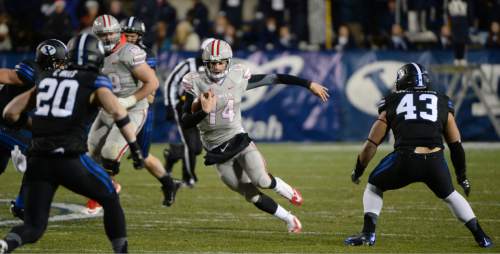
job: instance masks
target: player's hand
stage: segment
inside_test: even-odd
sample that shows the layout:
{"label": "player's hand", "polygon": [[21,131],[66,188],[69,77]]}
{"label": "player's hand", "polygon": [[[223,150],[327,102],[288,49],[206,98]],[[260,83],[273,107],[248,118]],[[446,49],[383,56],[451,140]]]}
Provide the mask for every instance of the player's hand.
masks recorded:
{"label": "player's hand", "polygon": [[202,107],[202,109],[204,112],[209,113],[214,109],[216,102],[215,94],[210,90],[200,95],[199,99]]}
{"label": "player's hand", "polygon": [[330,96],[328,92],[328,88],[325,87],[315,82],[311,82],[311,84],[309,88],[313,94],[317,96],[324,102],[326,102]]}
{"label": "player's hand", "polygon": [[137,143],[138,142],[131,142],[133,143],[129,143],[130,151],[131,156],[133,160],[133,165],[135,169],[140,169],[144,168],[144,160],[141,149]]}
{"label": "player's hand", "polygon": [[464,176],[462,177],[457,177],[457,181],[458,183],[463,189],[466,196],[469,196],[471,190],[471,186],[469,180]]}
{"label": "player's hand", "polygon": [[123,98],[118,98],[119,103],[126,109],[127,109],[135,105],[137,101],[136,97],[133,95]]}
{"label": "player's hand", "polygon": [[351,174],[351,181],[356,184],[359,184],[360,182],[359,178],[361,177],[365,169],[365,167],[361,165],[361,163],[358,156],[357,160],[356,165]]}
{"label": "player's hand", "polygon": [[27,166],[27,162],[26,157],[21,151],[17,145],[15,145],[13,150],[11,152],[11,158],[13,162],[13,164],[16,170],[20,173],[24,173],[26,170]]}

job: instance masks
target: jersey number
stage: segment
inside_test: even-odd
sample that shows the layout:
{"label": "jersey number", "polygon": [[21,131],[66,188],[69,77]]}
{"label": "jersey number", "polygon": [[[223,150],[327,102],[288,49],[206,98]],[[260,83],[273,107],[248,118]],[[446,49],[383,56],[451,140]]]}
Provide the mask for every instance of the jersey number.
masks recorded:
{"label": "jersey number", "polygon": [[[72,115],[76,97],[77,90],[79,85],[77,81],[68,79],[63,80],[59,83],[57,79],[51,78],[47,78],[40,81],[38,89],[39,91],[36,98],[36,108],[35,115],[44,116],[48,116],[49,112],[55,117],[66,117]],[[63,101],[65,103],[62,105]]]}
{"label": "jersey number", "polygon": [[398,115],[404,113],[405,120],[410,120],[417,119],[417,113],[420,118],[434,122],[437,121],[437,96],[430,94],[422,94],[418,96],[418,100],[426,102],[426,109],[430,111],[422,111],[416,112],[416,107],[413,101],[413,94],[406,94],[401,100],[397,107],[396,112]]}
{"label": "jersey number", "polygon": [[[228,119],[230,123],[231,122],[234,120],[235,113],[234,112],[234,101],[233,99],[229,99],[223,110],[221,114],[223,119]],[[209,115],[209,121],[210,125],[215,125],[216,123],[216,113],[217,107],[215,104],[215,108],[214,111],[210,112]]]}

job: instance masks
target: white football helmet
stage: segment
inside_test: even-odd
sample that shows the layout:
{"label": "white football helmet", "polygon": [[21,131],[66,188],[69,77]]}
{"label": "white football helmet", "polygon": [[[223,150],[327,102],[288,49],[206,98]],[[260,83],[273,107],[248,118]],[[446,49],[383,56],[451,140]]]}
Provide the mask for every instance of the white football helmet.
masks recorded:
{"label": "white football helmet", "polygon": [[120,42],[121,32],[121,27],[119,23],[116,18],[111,15],[104,14],[100,16],[95,19],[93,25],[92,29],[93,33],[97,35],[104,45],[105,52],[109,54],[116,45]]}
{"label": "white football helmet", "polygon": [[[216,39],[207,44],[202,53],[202,60],[205,66],[205,71],[208,77],[216,82],[224,78],[228,73],[231,61],[233,55],[231,47],[228,43],[222,40],[218,40]],[[225,62],[226,64],[225,70],[221,72],[214,72],[211,64],[218,62]]]}

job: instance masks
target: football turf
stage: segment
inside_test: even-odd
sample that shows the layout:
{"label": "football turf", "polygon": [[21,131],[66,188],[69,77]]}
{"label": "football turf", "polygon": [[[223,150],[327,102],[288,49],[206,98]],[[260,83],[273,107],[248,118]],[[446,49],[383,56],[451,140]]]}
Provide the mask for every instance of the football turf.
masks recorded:
{"label": "football turf", "polygon": [[[380,253],[425,252],[455,253],[462,252],[500,252],[500,148],[484,149],[480,146],[475,148],[466,148],[468,175],[473,189],[468,199],[483,228],[494,239],[495,247],[488,249],[479,248],[466,228],[455,219],[444,202],[438,199],[420,182],[399,190],[386,192],[384,196],[384,207],[378,221],[376,245],[372,247],[364,246],[356,247],[344,246],[343,239],[359,231],[362,225],[362,197],[368,174],[382,157],[390,151],[387,147],[381,148],[363,176],[359,185],[351,184],[350,175],[360,145],[299,144],[285,143],[281,144],[259,144],[259,148],[264,155],[270,172],[280,177],[301,191],[305,200],[303,207],[294,207],[269,189],[264,191],[300,218],[303,225],[303,233],[296,235],[287,233],[285,224],[272,216],[259,211],[236,193],[231,191],[219,180],[215,168],[203,166],[201,156],[198,161],[197,173],[200,180],[194,189],[180,188],[175,204],[168,208],[161,206],[162,196],[159,183],[145,170],[133,170],[130,161],[124,160],[120,174],[117,178],[123,187],[120,196],[127,222],[129,249],[130,253],[157,253],[161,252],[184,253],[330,253],[373,252]],[[80,253],[111,252],[111,246],[105,236],[101,218],[49,222],[48,230],[38,243],[24,246],[16,251],[30,253]],[[12,199],[17,192],[21,177],[10,165],[0,177],[0,200]],[[60,187],[55,198],[57,203],[85,204],[86,199]],[[13,219],[8,211],[8,203],[2,202],[0,208],[0,222]],[[163,160],[161,153],[164,145],[153,145],[152,152]],[[1,225],[0,232],[2,236],[8,232],[12,225]],[[176,176],[180,176],[180,165],[173,170]],[[454,184],[456,186],[453,170],[451,170]]]}

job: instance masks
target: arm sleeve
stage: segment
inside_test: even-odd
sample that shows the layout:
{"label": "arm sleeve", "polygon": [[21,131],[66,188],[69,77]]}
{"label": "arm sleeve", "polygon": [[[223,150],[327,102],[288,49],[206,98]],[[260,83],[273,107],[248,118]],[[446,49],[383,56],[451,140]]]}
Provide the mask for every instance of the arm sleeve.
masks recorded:
{"label": "arm sleeve", "polygon": [[466,167],[465,152],[461,143],[461,142],[458,141],[447,145],[448,146],[450,150],[450,155],[457,179],[457,180],[461,181],[464,180],[466,173]]}
{"label": "arm sleeve", "polygon": [[183,112],[181,120],[181,124],[183,128],[190,128],[194,127],[205,118],[208,114],[202,110],[201,109],[198,111],[194,113],[191,112],[192,103],[193,103],[195,97],[191,94],[187,93],[185,93],[186,100],[183,105]]}
{"label": "arm sleeve", "polygon": [[256,75],[251,75],[247,88],[247,90],[253,89],[261,86],[278,84],[295,85],[300,86],[306,88],[310,88],[311,81],[306,80],[296,76],[285,74],[258,74]]}
{"label": "arm sleeve", "polygon": [[378,112],[379,114],[384,111],[385,111],[387,106],[386,102],[386,98],[381,99],[378,103],[377,102]]}

